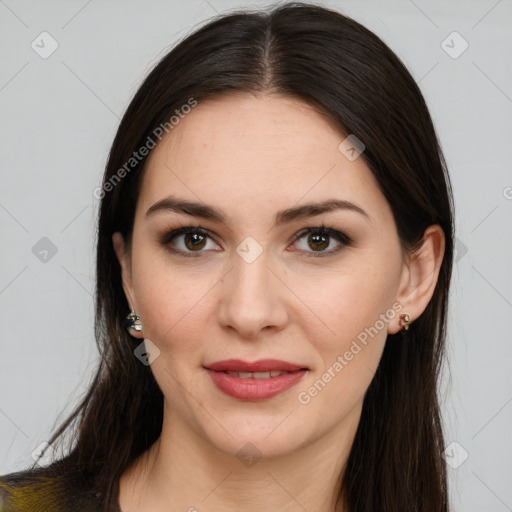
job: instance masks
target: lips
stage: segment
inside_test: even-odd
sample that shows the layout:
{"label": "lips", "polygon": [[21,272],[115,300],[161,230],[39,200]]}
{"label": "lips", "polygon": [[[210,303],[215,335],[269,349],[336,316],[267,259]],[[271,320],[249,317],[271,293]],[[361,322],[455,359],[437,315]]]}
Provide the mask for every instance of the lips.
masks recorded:
{"label": "lips", "polygon": [[272,359],[264,359],[252,362],[235,359],[231,359],[229,360],[220,361],[204,366],[208,369],[216,371],[232,372],[253,373],[278,371],[281,372],[291,372],[307,368],[303,366],[280,360]]}
{"label": "lips", "polygon": [[283,361],[268,359],[251,362],[232,359],[211,364],[205,367],[213,382],[220,391],[235,398],[252,401],[268,399],[281,393],[292,387],[302,380],[308,369],[299,365]]}
{"label": "lips", "polygon": [[272,378],[276,377],[290,373],[291,372],[285,371],[277,371],[255,372],[245,372],[229,371],[225,371],[226,374],[243,379],[250,379],[248,378],[261,379]]}

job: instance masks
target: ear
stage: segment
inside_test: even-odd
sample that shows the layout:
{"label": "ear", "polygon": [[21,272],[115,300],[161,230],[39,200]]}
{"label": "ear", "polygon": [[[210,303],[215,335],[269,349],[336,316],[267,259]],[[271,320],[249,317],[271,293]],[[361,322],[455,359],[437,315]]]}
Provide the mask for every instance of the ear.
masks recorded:
{"label": "ear", "polygon": [[[445,237],[444,232],[438,224],[427,227],[424,233],[421,246],[414,252],[408,256],[403,268],[396,299],[403,307],[400,313],[408,313],[412,322],[422,314],[433,296],[437,283],[445,248]],[[397,314],[395,321],[388,323],[388,334],[394,334],[403,329]]]}
{"label": "ear", "polygon": [[[132,286],[131,269],[131,260],[129,251],[126,246],[124,238],[120,232],[117,232],[112,235],[113,247],[121,268],[122,285],[128,303],[131,310],[134,310],[137,315],[137,305],[133,299],[134,295]],[[131,330],[130,333],[135,338],[143,339],[142,331],[137,331]]]}

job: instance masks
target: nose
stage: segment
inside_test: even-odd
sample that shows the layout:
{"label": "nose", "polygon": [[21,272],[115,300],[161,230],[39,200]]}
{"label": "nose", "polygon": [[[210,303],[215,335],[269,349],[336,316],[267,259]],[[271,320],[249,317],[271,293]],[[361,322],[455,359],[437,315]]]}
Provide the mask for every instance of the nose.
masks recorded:
{"label": "nose", "polygon": [[265,331],[267,335],[272,330],[278,331],[284,328],[288,320],[288,314],[285,301],[286,287],[281,279],[277,277],[278,272],[270,267],[265,251],[254,261],[249,263],[235,253],[233,256],[233,269],[222,279],[221,298],[219,312],[219,322],[224,329],[234,330],[243,339],[255,339]]}

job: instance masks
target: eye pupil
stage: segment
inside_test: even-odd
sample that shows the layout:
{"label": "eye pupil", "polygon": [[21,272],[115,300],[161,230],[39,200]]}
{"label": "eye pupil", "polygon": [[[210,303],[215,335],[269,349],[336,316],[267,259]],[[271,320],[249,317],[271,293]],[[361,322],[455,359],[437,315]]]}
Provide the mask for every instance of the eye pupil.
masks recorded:
{"label": "eye pupil", "polygon": [[[205,241],[205,237],[203,235],[196,233],[189,233],[185,235],[185,244],[189,250],[190,249],[194,250],[197,249],[202,249],[204,246]],[[192,242],[192,245],[189,245],[189,242]]]}
{"label": "eye pupil", "polygon": [[[324,249],[329,245],[328,242],[328,235],[318,234],[314,234],[309,237],[309,241],[313,241],[313,244],[318,245],[316,246],[320,245],[320,247],[316,247],[316,249]],[[310,248],[315,249],[311,245],[310,243]]]}

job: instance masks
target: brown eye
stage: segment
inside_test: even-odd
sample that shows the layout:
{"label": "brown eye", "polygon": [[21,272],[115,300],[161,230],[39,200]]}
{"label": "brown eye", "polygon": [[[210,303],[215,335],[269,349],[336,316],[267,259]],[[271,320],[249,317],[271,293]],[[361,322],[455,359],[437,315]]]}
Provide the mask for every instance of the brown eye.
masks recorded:
{"label": "brown eye", "polygon": [[[329,256],[339,251],[345,246],[350,244],[351,240],[346,234],[333,229],[322,226],[317,228],[308,228],[297,235],[296,242],[300,251],[304,252],[308,256]],[[332,247],[328,250],[325,250],[330,247]],[[304,239],[304,242],[300,242]]]}
{"label": "brown eye", "polygon": [[328,235],[320,234],[311,234],[308,238],[308,246],[315,250],[322,250],[329,246],[329,237]]}
{"label": "brown eye", "polygon": [[184,242],[185,246],[189,249],[193,251],[204,248],[206,241],[206,237],[201,234],[197,233],[189,233],[185,235]]}
{"label": "brown eye", "polygon": [[187,256],[199,256],[208,249],[219,250],[219,246],[215,243],[210,235],[205,230],[191,226],[187,226],[172,231],[163,236],[160,241],[163,246],[172,253]]}

